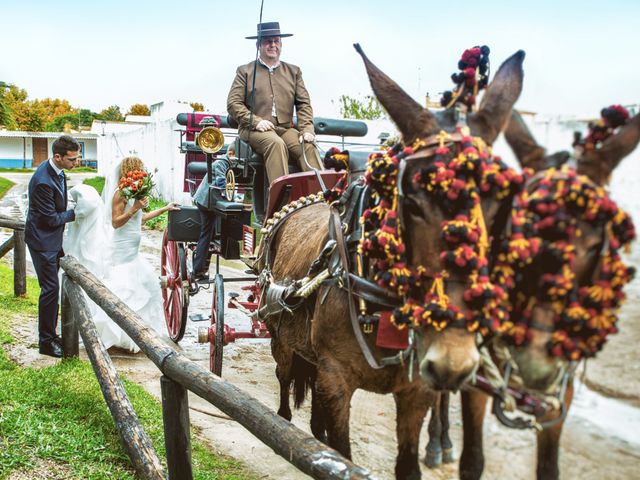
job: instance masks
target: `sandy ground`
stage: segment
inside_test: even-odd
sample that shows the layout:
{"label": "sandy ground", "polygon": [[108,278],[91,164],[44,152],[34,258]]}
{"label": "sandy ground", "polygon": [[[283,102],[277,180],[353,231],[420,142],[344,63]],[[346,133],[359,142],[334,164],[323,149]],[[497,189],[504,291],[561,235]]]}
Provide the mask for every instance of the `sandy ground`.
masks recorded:
{"label": "sandy ground", "polygon": [[[561,472],[563,478],[602,479],[619,479],[636,478],[640,461],[639,446],[640,412],[637,407],[640,403],[639,351],[640,327],[636,308],[640,303],[640,289],[636,280],[629,290],[629,299],[620,322],[622,333],[614,337],[598,359],[589,363],[586,375],[586,384],[610,397],[626,399],[622,402],[600,396],[585,386],[579,388],[577,398],[565,426],[561,447]],[[306,477],[257,440],[241,426],[195,395],[190,395],[191,423],[199,429],[199,435],[215,450],[232,456],[243,462],[261,478],[294,479]],[[395,407],[391,397],[358,391],[353,399],[351,421],[353,460],[382,479],[392,478],[395,459]],[[267,340],[240,340],[224,349],[223,377],[275,410],[278,403],[278,386]],[[508,430],[500,424],[489,414],[485,422],[485,447],[486,465],[484,479],[530,479],[535,477],[535,440],[533,432]],[[113,355],[119,373],[138,382],[159,399],[159,371],[143,354],[129,355],[119,353]],[[17,320],[14,335],[20,341],[8,351],[13,359],[22,364],[36,366],[46,365],[58,360],[38,355],[36,348],[36,318]],[[188,357],[204,366],[208,365],[209,347],[196,342],[198,328],[208,324],[189,321],[185,337],[178,348]],[[157,232],[145,232],[141,252],[159,269],[161,234]],[[461,446],[461,425],[458,396],[452,399],[452,438],[458,454]],[[211,294],[205,290],[192,298],[189,314],[209,315]],[[423,478],[449,479],[458,477],[456,463],[431,471],[423,466]],[[237,312],[227,312],[225,317],[228,324],[240,329],[248,327],[248,320]],[[294,413],[293,423],[308,432],[309,409],[306,404],[300,411]],[[0,212],[7,214],[12,202],[10,197],[2,203]],[[240,284],[225,284],[227,291],[238,291]],[[426,421],[423,429],[421,450],[426,444]],[[224,276],[238,275],[232,270],[224,269]],[[638,266],[640,257],[632,259]]]}

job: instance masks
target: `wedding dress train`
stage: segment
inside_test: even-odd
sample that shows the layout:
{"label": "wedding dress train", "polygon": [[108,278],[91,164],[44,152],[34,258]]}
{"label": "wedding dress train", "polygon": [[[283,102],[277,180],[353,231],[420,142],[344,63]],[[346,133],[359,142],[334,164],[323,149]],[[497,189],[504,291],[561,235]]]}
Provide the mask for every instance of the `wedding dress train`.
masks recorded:
{"label": "wedding dress train", "polygon": [[[105,210],[101,199],[93,187],[85,185],[78,185],[70,190],[70,194],[76,202],[76,220],[68,230],[64,246],[65,253],[74,256],[103,282],[107,288],[138,314],[144,323],[160,333],[164,327],[164,316],[160,285],[157,273],[146,259],[138,253],[141,239],[142,210],[137,211],[127,223],[114,231],[105,222]],[[106,348],[114,346],[134,352],[140,351],[138,347],[122,329],[110,319],[104,311],[93,304],[91,308],[95,325]],[[130,200],[126,208],[131,208],[134,200]]]}

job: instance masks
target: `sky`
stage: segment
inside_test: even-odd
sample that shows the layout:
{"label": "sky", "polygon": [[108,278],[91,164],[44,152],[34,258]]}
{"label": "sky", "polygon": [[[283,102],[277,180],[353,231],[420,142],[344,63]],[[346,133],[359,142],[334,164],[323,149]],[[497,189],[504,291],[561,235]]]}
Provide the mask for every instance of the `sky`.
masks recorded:
{"label": "sky", "polygon": [[[370,59],[422,104],[427,93],[434,99],[453,86],[450,78],[464,49],[477,45],[489,45],[492,71],[519,48],[526,52],[524,90],[516,107],[533,112],[594,117],[602,107],[615,103],[632,104],[640,102],[640,65],[637,45],[640,26],[640,2],[629,0],[590,1],[549,0],[499,2],[491,0],[454,2],[353,0],[287,1],[264,0],[263,21],[279,21],[283,32],[295,35],[284,39],[281,59],[300,66],[317,116],[338,115],[337,99],[344,94],[359,98],[372,93],[361,59],[351,46],[358,41]],[[255,58],[255,41],[243,38],[255,34],[260,15],[260,0],[220,1],[113,0],[100,2],[67,0],[0,0],[0,80],[27,89],[30,98],[64,98],[77,107],[99,111],[115,103],[125,112],[132,103],[153,104],[164,100],[199,101],[212,113],[226,113],[226,98],[237,66]]]}

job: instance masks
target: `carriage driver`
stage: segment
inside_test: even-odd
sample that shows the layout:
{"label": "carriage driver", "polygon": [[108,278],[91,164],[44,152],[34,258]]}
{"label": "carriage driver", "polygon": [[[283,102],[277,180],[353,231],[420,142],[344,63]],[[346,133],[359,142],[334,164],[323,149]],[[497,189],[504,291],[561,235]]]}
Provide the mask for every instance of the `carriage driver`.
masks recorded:
{"label": "carriage driver", "polygon": [[[238,67],[227,100],[227,108],[230,116],[238,122],[240,139],[248,142],[253,149],[264,158],[268,179],[271,184],[278,177],[288,174],[288,164],[289,154],[294,159],[303,171],[322,168],[317,150],[310,142],[315,140],[312,109],[309,94],[305,87],[299,67],[279,60],[282,47],[282,37],[288,37],[293,35],[280,33],[279,22],[265,22],[257,25],[257,36],[245,37],[249,39],[256,39],[259,52],[258,60]],[[294,106],[297,114],[298,126],[296,130],[292,125]],[[251,98],[254,73],[255,71],[255,98]],[[301,144],[304,140],[306,163],[303,156]]]}

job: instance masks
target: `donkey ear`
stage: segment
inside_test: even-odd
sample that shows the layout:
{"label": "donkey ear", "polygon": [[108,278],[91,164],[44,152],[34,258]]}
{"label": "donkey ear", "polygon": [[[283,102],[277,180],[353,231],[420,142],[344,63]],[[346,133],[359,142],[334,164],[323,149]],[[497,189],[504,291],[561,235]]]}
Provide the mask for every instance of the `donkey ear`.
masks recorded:
{"label": "donkey ear", "polygon": [[525,55],[525,51],[519,50],[502,64],[486,91],[478,111],[469,116],[469,123],[473,133],[481,136],[487,143],[492,144],[507,123],[512,108],[521,93],[524,75],[522,65]]}
{"label": "donkey ear", "polygon": [[598,184],[602,185],[606,183],[613,170],[617,167],[621,160],[633,151],[640,140],[640,112],[620,128],[619,132],[603,142],[601,148],[583,153],[578,162],[578,172],[586,175]]}
{"label": "donkey ear", "polygon": [[410,145],[418,138],[427,136],[438,131],[438,125],[434,115],[428,110],[424,108],[412,98],[396,83],[369,61],[358,43],[353,46],[363,59],[372,88],[378,100],[385,109],[398,128],[402,135],[405,144]]}
{"label": "donkey ear", "polygon": [[520,114],[516,110],[512,110],[510,119],[504,134],[507,142],[516,156],[522,168],[532,168],[536,171],[540,170],[544,168],[541,161],[545,154],[545,149],[539,145],[537,143]]}

